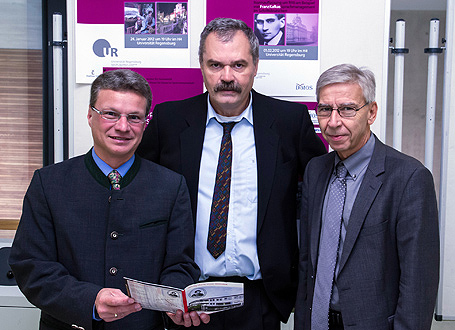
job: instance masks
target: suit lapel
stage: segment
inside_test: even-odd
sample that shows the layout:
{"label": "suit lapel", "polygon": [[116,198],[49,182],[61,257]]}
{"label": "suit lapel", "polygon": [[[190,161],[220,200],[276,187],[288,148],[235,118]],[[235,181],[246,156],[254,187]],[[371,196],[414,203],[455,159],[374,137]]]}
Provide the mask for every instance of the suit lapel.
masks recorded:
{"label": "suit lapel", "polygon": [[253,97],[253,120],[257,162],[258,190],[258,233],[259,233],[264,220],[268,202],[270,197],[277,158],[278,147],[279,143],[279,136],[273,128],[275,119],[273,113],[277,109],[270,109],[263,96],[257,93],[253,89],[252,93]]}
{"label": "suit lapel", "polygon": [[352,209],[350,217],[340,262],[339,272],[341,272],[348,258],[351,253],[364,222],[369,211],[382,185],[382,181],[377,177],[385,171],[385,147],[375,136],[375,146],[373,154],[358,192]]}
{"label": "suit lapel", "polygon": [[[314,196],[314,198],[310,199],[314,201],[309,207],[313,210],[311,214],[310,213],[307,220],[312,219],[314,220],[310,222],[311,239],[310,244],[311,242],[311,261],[313,265],[313,270],[315,270],[318,256],[318,252],[322,220],[322,212],[324,200],[328,185],[328,182],[331,176],[333,169],[335,153],[333,151],[327,158],[326,162],[322,170],[319,171],[318,178],[313,181],[317,183],[313,185],[314,187],[314,191],[307,193]],[[301,219],[301,221],[305,221],[307,219]],[[312,187],[308,187],[311,189]]]}
{"label": "suit lapel", "polygon": [[185,119],[189,127],[182,131],[180,135],[181,160],[182,168],[182,173],[186,178],[191,198],[193,202],[193,213],[196,214],[199,173],[202,150],[206,126],[207,110],[207,93],[203,93],[186,111],[186,115]]}

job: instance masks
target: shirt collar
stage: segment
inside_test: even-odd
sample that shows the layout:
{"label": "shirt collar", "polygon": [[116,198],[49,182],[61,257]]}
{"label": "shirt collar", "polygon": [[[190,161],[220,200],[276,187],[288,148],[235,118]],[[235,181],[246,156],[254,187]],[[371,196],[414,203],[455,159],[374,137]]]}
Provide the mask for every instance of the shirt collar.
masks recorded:
{"label": "shirt collar", "polygon": [[[92,156],[95,162],[102,172],[107,176],[107,175],[114,169],[110,166],[99,157],[96,153],[93,147],[92,149]],[[120,174],[123,178],[124,177],[133,164],[135,159],[135,155],[133,153],[133,155],[128,161],[123,164],[117,169],[116,169]]]}
{"label": "shirt collar", "polygon": [[233,122],[231,121],[239,122],[243,119],[247,120],[252,126],[253,124],[252,101],[252,94],[250,91],[249,99],[249,103],[245,110],[238,116],[230,117],[223,116],[216,113],[210,102],[209,94],[207,97],[208,99],[208,107],[206,125],[207,126],[212,119],[214,119],[221,123],[228,122]]}
{"label": "shirt collar", "polygon": [[[375,144],[375,140],[374,135],[370,132],[370,137],[367,142],[362,148],[346,159],[342,161],[348,171],[348,175],[355,181],[360,173],[369,163],[371,159],[374,149]],[[337,164],[341,161],[337,153],[335,153],[335,168]]]}

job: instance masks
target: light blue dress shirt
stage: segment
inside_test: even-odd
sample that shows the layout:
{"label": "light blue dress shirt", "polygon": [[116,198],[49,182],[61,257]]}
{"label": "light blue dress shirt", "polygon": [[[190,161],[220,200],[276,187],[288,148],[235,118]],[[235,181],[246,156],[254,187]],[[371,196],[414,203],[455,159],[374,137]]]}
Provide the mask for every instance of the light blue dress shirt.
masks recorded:
{"label": "light blue dress shirt", "polygon": [[[248,106],[238,117],[224,117],[216,113],[209,101],[205,133],[200,167],[196,222],[195,247],[195,260],[201,270],[201,281],[209,277],[244,276],[251,280],[261,279],[261,275],[258,258],[256,241],[257,235],[257,161],[253,126],[252,97],[250,92],[250,102]],[[216,121],[223,122],[238,122],[234,127],[231,133],[233,150],[232,159],[230,195],[226,244],[226,251],[216,259],[207,251],[207,240],[212,200],[215,183],[216,171],[223,132],[222,126]]]}
{"label": "light blue dress shirt", "polygon": [[[100,169],[106,176],[113,170],[113,168],[103,161],[96,153],[93,147],[92,150],[92,156],[96,164]],[[133,164],[135,159],[135,155],[133,153],[133,156],[126,162],[116,169],[120,174],[123,178],[124,177]]]}

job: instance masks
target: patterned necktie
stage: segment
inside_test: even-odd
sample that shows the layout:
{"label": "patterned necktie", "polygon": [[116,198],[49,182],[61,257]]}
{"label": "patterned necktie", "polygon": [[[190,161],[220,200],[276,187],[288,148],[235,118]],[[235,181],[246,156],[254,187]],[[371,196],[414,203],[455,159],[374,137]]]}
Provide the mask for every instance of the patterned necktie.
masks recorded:
{"label": "patterned necktie", "polygon": [[114,169],[108,175],[109,180],[111,184],[113,190],[120,190],[120,181],[122,177],[118,171]]}
{"label": "patterned necktie", "polygon": [[337,166],[336,171],[336,177],[330,187],[327,205],[326,215],[323,223],[317,267],[316,283],[315,284],[311,318],[312,330],[327,330],[329,326],[328,321],[329,307],[332,290],[334,276],[334,272],[337,260],[343,211],[346,193],[346,178],[347,170],[343,163],[339,162]]}
{"label": "patterned necktie", "polygon": [[223,134],[219,156],[214,190],[211,209],[207,247],[212,256],[216,259],[225,251],[226,243],[226,232],[228,216],[230,191],[232,154],[232,150],[231,131],[236,123],[237,122],[231,122],[227,123],[220,123],[223,127]]}

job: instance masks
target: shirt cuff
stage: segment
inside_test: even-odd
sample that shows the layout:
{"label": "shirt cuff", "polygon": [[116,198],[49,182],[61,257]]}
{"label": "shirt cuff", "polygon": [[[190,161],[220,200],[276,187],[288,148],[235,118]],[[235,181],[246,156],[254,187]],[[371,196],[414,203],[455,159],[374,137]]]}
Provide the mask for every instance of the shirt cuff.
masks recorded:
{"label": "shirt cuff", "polygon": [[98,314],[98,312],[97,314],[95,303],[93,306],[93,314],[92,316],[93,320],[98,321],[102,321],[101,317],[100,319]]}

